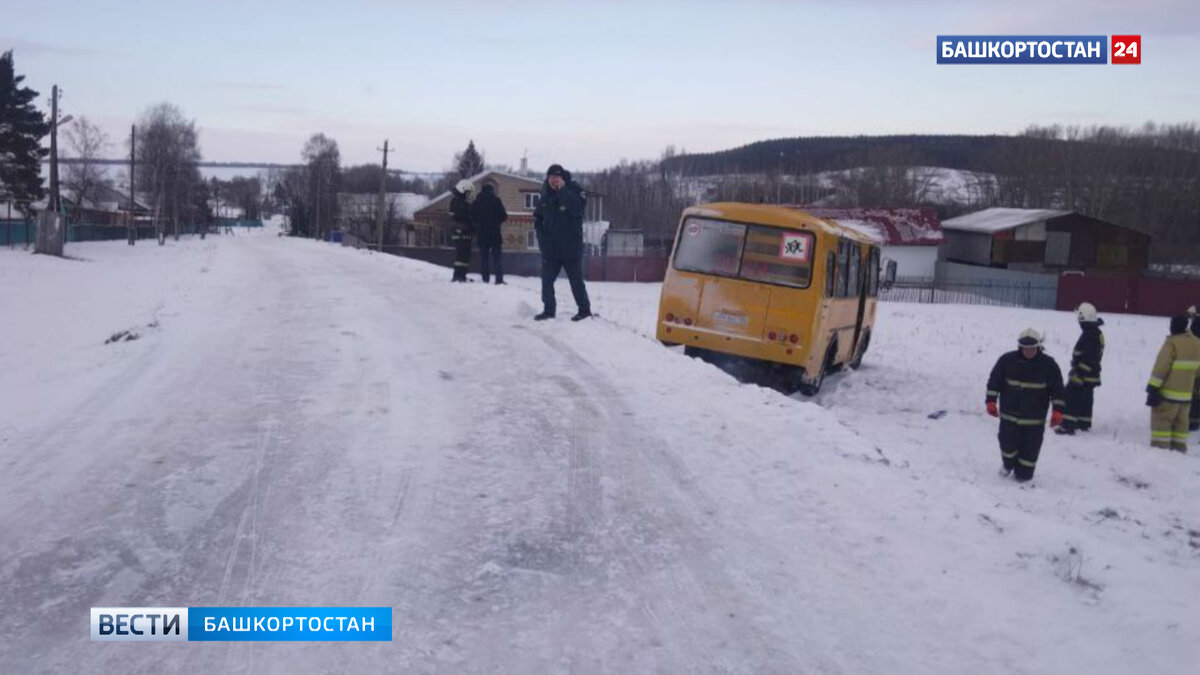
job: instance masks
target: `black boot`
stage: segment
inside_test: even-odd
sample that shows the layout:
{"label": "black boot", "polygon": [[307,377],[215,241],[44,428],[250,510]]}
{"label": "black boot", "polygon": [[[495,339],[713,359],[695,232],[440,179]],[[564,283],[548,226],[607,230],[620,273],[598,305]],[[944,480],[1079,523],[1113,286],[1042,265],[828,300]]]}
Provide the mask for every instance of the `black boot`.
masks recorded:
{"label": "black boot", "polygon": [[592,313],[588,310],[582,310],[570,318],[571,320],[576,322],[591,317]]}
{"label": "black boot", "polygon": [[555,318],[555,314],[547,311],[543,311],[543,312],[535,316],[534,319],[536,321],[542,321]]}

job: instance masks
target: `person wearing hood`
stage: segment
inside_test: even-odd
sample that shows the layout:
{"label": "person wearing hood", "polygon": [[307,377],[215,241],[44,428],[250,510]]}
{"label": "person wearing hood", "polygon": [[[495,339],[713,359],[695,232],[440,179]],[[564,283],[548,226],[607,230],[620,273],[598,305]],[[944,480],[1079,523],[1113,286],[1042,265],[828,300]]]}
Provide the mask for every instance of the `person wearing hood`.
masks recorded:
{"label": "person wearing hood", "polygon": [[1041,335],[1033,329],[1028,329],[1019,334],[1017,349],[1001,356],[994,366],[988,380],[985,404],[988,415],[1001,418],[998,436],[1002,460],[1002,475],[1012,475],[1019,483],[1032,480],[1043,441],[1047,412],[1052,409],[1050,427],[1056,427],[1063,422],[1063,385],[1061,371],[1055,360],[1043,352]]}
{"label": "person wearing hood", "polygon": [[507,212],[502,202],[495,194],[495,186],[490,183],[485,183],[480,194],[472,203],[470,211],[472,221],[475,225],[480,255],[480,270],[483,283],[489,283],[493,266],[497,285],[505,284],[503,277],[502,254],[502,235],[501,226],[507,219]]}
{"label": "person wearing hood", "polygon": [[474,227],[471,217],[470,203],[476,186],[468,180],[460,180],[451,190],[452,198],[449,206],[449,210],[454,223],[450,238],[455,251],[452,282],[467,282],[470,263],[472,237],[474,233]]}
{"label": "person wearing hood", "polygon": [[578,311],[572,318],[572,322],[591,317],[590,304],[583,277],[583,232],[582,225],[585,211],[586,195],[583,189],[571,179],[571,174],[558,164],[553,164],[549,168],[534,215],[536,235],[542,256],[542,291],[543,311],[533,318],[539,322],[556,316],[556,303],[554,283],[562,269],[566,271]]}
{"label": "person wearing hood", "polygon": [[1185,313],[1172,318],[1170,322],[1170,334],[1159,351],[1147,387],[1147,405],[1151,407],[1151,446],[1186,453],[1188,436],[1189,412],[1196,387],[1197,372],[1200,367],[1200,338],[1188,332],[1189,318]]}
{"label": "person wearing hood", "polygon": [[1081,333],[1074,348],[1065,393],[1065,407],[1062,424],[1055,432],[1059,434],[1074,435],[1076,430],[1087,432],[1091,430],[1093,419],[1094,390],[1101,385],[1101,363],[1105,347],[1105,338],[1100,329],[1104,322],[1097,315],[1096,308],[1091,304],[1086,302],[1079,305],[1076,311]]}

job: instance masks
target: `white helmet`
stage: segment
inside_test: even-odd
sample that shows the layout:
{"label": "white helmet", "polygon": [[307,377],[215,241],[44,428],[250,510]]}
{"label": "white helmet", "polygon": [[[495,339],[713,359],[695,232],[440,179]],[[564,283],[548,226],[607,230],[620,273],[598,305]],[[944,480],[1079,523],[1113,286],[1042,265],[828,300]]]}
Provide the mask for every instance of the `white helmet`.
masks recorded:
{"label": "white helmet", "polygon": [[469,194],[475,190],[475,185],[470,181],[465,179],[460,181],[456,184],[456,188],[460,193],[465,194]]}
{"label": "white helmet", "polygon": [[1018,339],[1018,345],[1022,347],[1042,347],[1042,336],[1036,330],[1029,328],[1021,332]]}
{"label": "white helmet", "polygon": [[1097,322],[1097,312],[1095,307],[1090,303],[1084,302],[1079,305],[1076,311],[1077,317],[1079,322]]}

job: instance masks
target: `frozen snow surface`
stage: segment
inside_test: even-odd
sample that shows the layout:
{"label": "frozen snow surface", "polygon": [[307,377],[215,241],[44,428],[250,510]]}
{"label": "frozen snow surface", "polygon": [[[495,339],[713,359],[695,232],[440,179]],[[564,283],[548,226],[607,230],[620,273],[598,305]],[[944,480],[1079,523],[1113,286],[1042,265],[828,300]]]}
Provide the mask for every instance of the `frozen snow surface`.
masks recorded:
{"label": "frozen snow surface", "polygon": [[[560,319],[536,324],[537,280],[512,278],[508,287],[448,283],[450,270],[389,256],[271,235],[271,231],[202,241],[68,244],[69,261],[0,249],[0,552],[0,669],[6,672],[827,673],[1196,673],[1200,663],[1200,466],[1195,457],[1151,450],[1142,388],[1167,327],[1163,319],[1108,315],[1104,386],[1097,391],[1095,431],[1068,439],[1049,434],[1032,485],[1000,478],[995,423],[981,411],[986,376],[994,361],[1028,325],[1048,332],[1048,353],[1064,363],[1078,331],[1070,314],[1005,308],[884,304],[863,369],[832,377],[816,400],[794,399],[748,384],[653,340],[657,285],[589,284],[598,319],[572,324],[569,288],[560,281]],[[91,643],[87,615],[92,606],[203,606],[389,606],[395,609],[391,643]]]}

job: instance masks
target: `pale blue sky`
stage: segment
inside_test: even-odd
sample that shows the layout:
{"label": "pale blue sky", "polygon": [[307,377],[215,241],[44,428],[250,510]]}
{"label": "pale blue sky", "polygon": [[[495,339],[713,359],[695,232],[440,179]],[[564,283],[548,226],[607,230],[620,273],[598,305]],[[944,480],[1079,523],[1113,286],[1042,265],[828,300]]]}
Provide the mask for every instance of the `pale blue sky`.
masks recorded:
{"label": "pale blue sky", "polygon": [[[52,83],[65,89],[64,112],[90,117],[120,141],[137,114],[156,101],[172,101],[199,124],[205,159],[296,162],[306,137],[320,130],[338,140],[345,164],[377,160],[385,136],[398,149],[391,166],[414,170],[439,170],[472,138],[491,162],[516,164],[526,147],[535,168],[557,160],[570,168],[597,169],[627,159],[656,157],[668,143],[694,151],[718,150],[768,138],[804,135],[908,133],[1013,133],[1033,123],[1100,124],[1200,121],[1200,3],[1188,0],[1063,2],[926,0],[913,2],[746,0],[569,2],[456,0],[436,2],[242,0],[238,2],[0,0],[0,50],[12,48],[26,82],[48,96]],[[1144,57],[1141,66],[937,66],[934,47],[937,34],[1112,34],[1142,33]]]}

